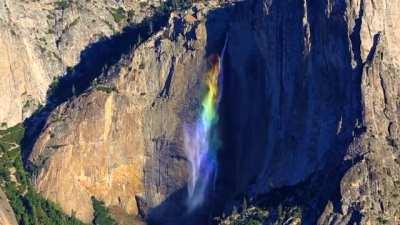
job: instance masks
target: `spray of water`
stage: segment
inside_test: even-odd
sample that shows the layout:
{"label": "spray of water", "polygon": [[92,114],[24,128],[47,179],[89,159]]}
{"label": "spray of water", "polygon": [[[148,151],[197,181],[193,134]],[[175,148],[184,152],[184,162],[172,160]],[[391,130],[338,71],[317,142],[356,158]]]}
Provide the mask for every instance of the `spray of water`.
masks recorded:
{"label": "spray of water", "polygon": [[221,98],[223,73],[222,67],[223,59],[227,43],[227,38],[224,47],[221,53],[222,57],[215,55],[211,57],[211,62],[212,66],[205,78],[205,89],[202,101],[200,114],[195,124],[184,126],[184,131],[185,151],[190,164],[190,175],[188,183],[188,207],[191,211],[203,203],[208,187],[214,187],[216,178],[217,160],[217,151],[220,142],[216,128],[218,117],[218,106]]}

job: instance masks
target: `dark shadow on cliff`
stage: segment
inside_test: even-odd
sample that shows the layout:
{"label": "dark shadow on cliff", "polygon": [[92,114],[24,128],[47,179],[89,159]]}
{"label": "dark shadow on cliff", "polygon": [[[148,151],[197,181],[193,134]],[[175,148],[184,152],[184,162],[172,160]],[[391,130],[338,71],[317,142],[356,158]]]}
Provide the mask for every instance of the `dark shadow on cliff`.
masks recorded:
{"label": "dark shadow on cliff", "polygon": [[[47,93],[47,102],[48,103],[23,122],[27,132],[26,132],[22,142],[23,150],[23,158],[28,167],[30,166],[26,160],[30,153],[36,141],[44,127],[52,111],[57,107],[75,96],[79,96],[90,88],[93,81],[102,76],[106,76],[108,70],[122,58],[132,52],[136,46],[166,25],[168,20],[168,13],[164,12],[158,12],[152,17],[144,19],[140,24],[134,24],[124,28],[122,32],[110,37],[104,37],[89,46],[81,52],[79,63],[72,68],[68,68],[64,75],[60,77],[58,81],[54,83]],[[114,74],[119,71],[113,71]]]}
{"label": "dark shadow on cliff", "polygon": [[[296,88],[301,91],[296,94],[296,109],[289,110],[307,111],[305,104],[309,101],[323,109],[317,123],[327,125],[332,132],[326,135],[324,146],[334,139],[333,144],[325,154],[326,161],[321,162],[321,167],[296,184],[272,188],[266,194],[250,196],[252,204],[270,209],[273,214],[280,206],[302,208],[303,224],[315,225],[329,201],[333,204],[334,212],[340,213],[340,181],[351,166],[363,159],[361,155],[346,162],[344,158],[351,143],[366,130],[356,124],[362,124],[361,101],[361,78],[363,66],[360,56],[360,36],[361,19],[356,20],[356,25],[349,40],[347,23],[345,19],[346,4],[340,2],[333,5],[328,18],[326,14],[327,2],[315,1],[307,1],[308,19],[310,27],[310,52],[305,56],[302,48],[292,50],[289,55],[284,55],[286,48],[305,47],[303,17],[304,13],[303,2],[290,1],[296,11],[286,15],[287,22],[279,17],[287,9],[284,1],[274,2],[270,8],[265,23],[278,20],[279,24],[269,24],[265,27],[254,15],[264,15],[259,10],[265,10],[254,1],[243,1],[233,8],[222,8],[211,12],[207,21],[207,35],[206,57],[220,53],[227,35],[231,29],[232,21],[240,21],[240,27],[236,34],[242,37],[230,42],[223,64],[225,74],[222,101],[219,111],[222,136],[222,147],[219,151],[219,167],[216,187],[202,207],[191,213],[187,213],[186,204],[186,187],[175,192],[159,205],[150,210],[147,219],[150,225],[171,224],[183,224],[200,225],[216,223],[212,218],[232,211],[233,206],[240,204],[244,196],[252,195],[248,191],[257,180],[257,171],[261,171],[261,159],[272,150],[264,147],[267,134],[266,127],[272,119],[281,116],[273,114],[267,110],[272,106],[272,101],[263,96],[271,90],[262,80],[275,76],[294,77]],[[264,33],[267,37],[272,35],[277,45],[270,47],[277,50],[270,59],[265,57],[259,49],[255,49],[256,38],[252,35],[260,35]],[[294,125],[291,129],[297,136],[287,135],[282,141],[282,145],[278,150],[284,153],[293,142],[301,143],[301,139],[307,139],[302,130]],[[279,74],[269,74],[268,67],[273,56],[280,60]],[[307,89],[302,86],[310,85],[311,76],[321,92],[307,97]],[[250,57],[238,63],[233,60],[239,54],[244,54],[243,49],[234,52],[241,45],[247,46]],[[324,50],[328,41],[330,45],[333,39],[340,49],[335,56]],[[286,60],[290,62],[299,61],[291,72],[282,70]],[[236,121],[242,114],[250,111],[248,119],[241,128]],[[246,70],[246,77],[239,78],[230,66]],[[328,123],[324,119],[335,122],[341,120],[342,132],[336,133],[337,123]],[[349,49],[354,50],[356,65],[353,69],[351,53]],[[288,27],[294,29],[287,38],[283,30]],[[354,214],[351,220],[357,223],[360,219],[360,215]],[[290,125],[297,122],[295,118],[281,123]],[[286,85],[282,77],[279,85],[284,89]],[[295,39],[295,43],[284,43],[289,38]],[[287,96],[282,93],[280,101],[284,102]],[[340,58],[339,64],[335,61],[332,57]],[[303,173],[303,171],[287,171],[291,173]],[[311,64],[318,69],[309,70]],[[280,217],[277,213],[271,216]]]}
{"label": "dark shadow on cliff", "polygon": [[148,215],[146,222],[150,225],[205,225],[213,223],[213,219],[212,215],[211,210],[214,206],[212,201],[207,201],[201,206],[193,210],[188,210],[187,199],[187,191],[186,187],[177,191],[172,194],[159,205],[149,210]]}
{"label": "dark shadow on cliff", "polygon": [[[349,32],[345,16],[346,5],[343,1],[333,4],[328,18],[326,14],[327,3],[322,1],[307,1],[307,12],[310,28],[310,52],[305,56],[302,48],[297,52],[296,46],[304,46],[303,3],[294,1],[273,1],[263,21],[253,15],[264,15],[263,8],[254,1],[247,5],[248,13],[245,7],[239,9],[233,20],[238,20],[243,22],[236,34],[243,37],[235,39],[229,50],[239,47],[253,49],[254,37],[248,34],[246,28],[258,35],[265,35],[273,44],[267,43],[265,51],[277,50],[267,59],[256,50],[249,54],[249,59],[238,60],[247,49],[234,53],[228,51],[225,79],[221,113],[224,146],[220,153],[219,188],[216,215],[221,215],[220,209],[226,209],[226,213],[230,213],[233,205],[241,204],[244,196],[252,195],[248,191],[257,178],[257,170],[262,171],[260,166],[265,155],[270,158],[270,163],[274,163],[274,156],[281,156],[287,152],[289,158],[292,151],[300,151],[301,147],[296,148],[295,143],[301,143],[303,139],[311,138],[304,135],[302,126],[297,126],[296,116],[287,120],[278,120],[280,124],[272,136],[282,140],[273,149],[263,148],[263,141],[258,139],[268,137],[268,132],[262,124],[271,124],[274,118],[286,116],[269,113],[268,109],[273,107],[272,101],[262,96],[273,91],[271,86],[262,87],[262,75],[269,79],[279,77],[278,90],[282,91],[279,101],[283,104],[289,100],[285,92],[290,88],[284,79],[295,78],[296,102],[289,111],[307,111],[306,104],[310,101],[320,112],[313,122],[327,126],[330,133],[326,134],[324,146],[329,146],[329,150],[324,153],[324,161],[319,169],[293,186],[271,188],[267,194],[251,196],[254,204],[271,209],[284,205],[291,207],[297,206],[303,209],[304,224],[315,224],[328,202],[332,202],[335,212],[340,212],[340,182],[347,170],[353,165],[362,159],[362,155],[350,161],[344,161],[347,150],[352,142],[366,130],[357,124],[362,124],[361,101],[361,80],[363,64],[360,57],[360,35],[361,19],[356,20],[354,32]],[[268,71],[275,57],[279,62],[274,74]],[[309,93],[306,87],[315,85],[320,93]],[[356,67],[352,67],[351,45],[355,55]],[[333,41],[336,45],[335,51],[330,52],[326,50]],[[282,129],[294,135],[279,136]],[[353,222],[359,221],[361,215],[353,215]],[[341,132],[336,133],[338,120],[340,120]],[[249,119],[238,124],[243,114]],[[282,69],[286,64],[290,64],[289,72]],[[239,68],[245,70],[248,74],[238,74]],[[301,175],[303,171],[293,171],[286,172]],[[236,74],[229,70],[229,67],[236,67]],[[282,16],[286,10],[291,10],[290,14]],[[284,32],[289,29],[293,29],[289,34]],[[335,57],[339,57],[341,62],[337,62]],[[230,57],[236,57],[236,61],[231,60]],[[349,41],[348,33],[352,33]],[[246,81],[252,84],[246,86]],[[273,20],[278,24],[271,24]]]}
{"label": "dark shadow on cliff", "polygon": [[[304,55],[304,49],[294,53],[296,46],[305,46],[303,17],[304,13],[303,2],[289,1],[295,5],[294,10],[282,20],[281,16],[287,8],[286,1],[274,1],[264,22],[277,20],[279,24],[269,24],[265,27],[254,15],[262,15],[256,1],[241,2],[235,11],[235,17],[225,17],[233,11],[221,9],[214,12],[215,20],[209,18],[207,26],[208,41],[206,49],[207,56],[220,53],[228,30],[233,21],[243,22],[237,35],[244,36],[228,43],[228,49],[234,49],[246,44],[250,51],[254,48],[255,39],[252,34],[265,34],[266,37],[273,36],[276,45],[271,47],[278,50],[270,58],[265,58],[257,48],[251,53],[251,57],[238,63],[231,60],[239,54],[243,54],[243,51],[227,51],[223,67],[225,74],[221,107],[219,111],[223,145],[219,152],[219,168],[216,188],[205,207],[199,210],[197,215],[203,215],[202,219],[219,216],[224,212],[229,214],[234,206],[240,205],[244,196],[250,196],[249,189],[256,181],[258,168],[264,155],[274,149],[262,148],[263,140],[268,136],[265,127],[274,118],[281,116],[272,114],[266,109],[272,107],[272,102],[261,95],[269,92],[268,87],[263,85],[263,76],[269,77],[282,76],[280,84],[283,91],[288,84],[284,83],[284,77],[294,77],[296,87],[299,91],[296,95],[296,103],[292,111],[302,111],[308,100],[317,107],[322,109],[315,122],[330,127],[322,144],[330,147],[324,154],[324,161],[318,169],[294,185],[271,188],[268,193],[251,196],[251,204],[267,208],[277,220],[280,215],[277,209],[299,207],[302,211],[302,224],[315,225],[329,202],[333,204],[333,213],[341,213],[341,197],[340,183],[343,177],[352,166],[363,159],[362,154],[345,161],[347,151],[356,138],[365,133],[365,127],[360,126],[362,119],[361,78],[365,62],[362,62],[360,48],[361,41],[360,34],[363,13],[362,6],[353,31],[349,31],[346,19],[346,3],[337,2],[331,6],[329,16],[326,15],[327,1],[308,1],[306,6],[310,31],[310,47],[308,55]],[[154,209],[153,213],[161,212],[158,216],[169,215],[176,220],[168,224],[186,224],[199,224],[195,216],[182,215],[185,207],[181,204],[182,214],[172,207],[178,194],[180,201],[186,197],[183,189],[174,194],[159,206]],[[298,136],[283,136],[282,146],[277,149],[284,154],[293,142],[301,143],[302,139],[312,138],[304,135],[303,130],[293,125],[293,133]],[[279,74],[268,74],[269,61],[274,57],[278,58],[283,68],[285,63],[297,61],[299,65],[292,65],[294,69],[290,73],[279,68]],[[243,128],[236,124],[242,113],[252,111]],[[240,79],[230,68],[232,66],[247,71],[246,77]],[[379,33],[374,38],[374,44],[366,61],[373,57],[379,38]],[[307,85],[317,85],[319,92],[309,96]],[[359,223],[361,219],[360,213],[353,213],[349,223]],[[288,27],[294,29],[288,38],[283,31]],[[283,126],[297,123],[295,119],[283,122]],[[284,92],[280,97],[282,102],[288,101]],[[337,121],[340,121],[340,132],[337,132]],[[290,38],[297,43],[284,43]],[[353,52],[355,64],[354,68],[350,48]],[[335,49],[331,52],[326,50],[333,45]],[[287,171],[291,173],[302,173],[302,171]],[[293,55],[284,55],[285,50]],[[247,28],[253,29],[250,35]],[[279,129],[272,131],[279,134]],[[246,81],[248,85],[244,85],[242,81]],[[155,222],[154,225],[163,224]]]}
{"label": "dark shadow on cliff", "polygon": [[[255,180],[258,174],[251,174],[247,177],[240,176],[246,173],[237,174],[235,171],[245,170],[251,166],[255,171],[258,167],[257,154],[254,154],[256,148],[267,152],[273,150],[259,148],[266,136],[262,131],[273,116],[264,108],[272,103],[262,97],[266,88],[262,81],[267,66],[263,64],[261,52],[253,52],[253,60],[243,61],[243,66],[248,72],[249,85],[245,88],[250,89],[247,96],[240,92],[238,80],[231,76],[229,66],[232,62],[229,50],[223,67],[226,72],[222,105],[220,109],[223,145],[219,156],[221,163],[219,169],[216,189],[202,207],[190,213],[187,212],[186,202],[187,194],[186,187],[176,191],[160,204],[149,210],[146,218],[150,225],[173,225],[177,224],[204,225],[212,222],[213,215],[220,215],[225,208],[232,208],[230,204],[246,195],[246,191],[239,182],[250,186]],[[361,120],[361,81],[362,63],[359,58],[359,29],[361,21],[357,21],[356,28],[351,37],[352,46],[347,37],[347,25],[344,19],[345,11],[345,5],[335,5],[332,15],[336,19],[329,21],[324,17],[325,3],[317,1],[310,1],[307,6],[309,10],[310,27],[327,27],[335,37],[340,37],[347,47],[353,46],[358,65],[354,70],[351,65],[351,55],[347,52],[343,53],[342,63],[346,66],[339,70],[331,65],[321,69],[320,73],[313,76],[327,76],[329,80],[324,85],[331,89],[336,89],[331,85],[336,77],[331,73],[339,73],[343,76],[349,76],[346,87],[339,87],[345,90],[340,96],[335,96],[332,106],[348,111],[343,112],[344,117],[342,126],[345,131],[336,139],[334,150],[326,154],[333,154],[321,170],[314,173],[306,180],[294,186],[276,188],[264,195],[256,196],[255,204],[265,207],[277,207],[283,204],[290,206],[299,206],[304,209],[305,224],[314,224],[322,212],[328,201],[334,202],[335,210],[339,211],[340,199],[340,181],[347,170],[360,159],[344,162],[343,158],[350,143],[363,132],[363,128],[356,128],[355,124]],[[138,33],[148,33],[146,23],[127,29],[124,33],[108,39],[102,40],[89,47],[82,54],[80,63],[66,74],[60,81],[60,85],[55,88],[49,96],[49,103],[40,111],[24,122],[29,132],[24,141],[25,157],[29,155],[30,150],[44,126],[52,110],[70,98],[75,94],[79,95],[89,88],[91,81],[100,76],[109,66],[114,64],[125,54],[129,53],[132,46],[138,40]],[[206,57],[220,53],[224,43],[231,18],[232,9],[224,6],[209,13],[206,26],[207,35]],[[326,60],[329,55],[320,55],[318,48],[323,46],[313,45],[317,38],[321,38],[317,30],[311,30],[311,39],[312,47],[306,60],[316,63]],[[244,128],[238,130],[235,126],[235,116],[241,114],[237,110],[249,110],[253,110],[251,122]],[[251,7],[244,2],[239,5],[236,11],[244,19],[252,17],[251,12],[243,15],[238,11]],[[251,162],[247,162],[248,166],[243,166],[239,162],[247,157],[247,154],[252,154]],[[154,26],[156,31],[166,22],[166,18],[161,17],[158,25]],[[258,25],[249,19],[248,24],[255,29]],[[241,152],[236,148],[244,146],[247,152]],[[302,28],[303,22],[301,18],[296,25]],[[249,137],[237,144],[237,137],[241,138]],[[277,56],[284,60],[284,55],[277,52]],[[299,105],[305,100],[299,95]],[[278,40],[283,38],[282,34],[276,34]],[[167,82],[169,87],[171,79],[169,74]],[[255,136],[252,130],[260,131]],[[237,47],[229,43],[231,49]],[[308,65],[303,65],[305,73]],[[252,142],[257,139],[258,145]],[[289,140],[296,137],[286,137]],[[161,96],[168,93],[163,91]],[[298,60],[303,60],[300,55]],[[301,74],[290,74],[296,76]]]}
{"label": "dark shadow on cliff", "polygon": [[[187,195],[187,188],[183,187],[170,195],[160,204],[148,210],[148,212],[145,218],[149,225],[201,225],[212,224],[215,207],[214,202],[215,197],[213,191],[209,192],[203,205],[191,211],[188,210]],[[197,57],[203,57],[207,60],[212,55],[220,55],[221,52],[224,45],[226,34],[229,24],[230,16],[234,6],[229,5],[225,5],[221,7],[210,11],[207,16],[206,29],[207,36],[206,51],[206,55]],[[196,103],[187,103],[187,107],[200,107],[200,105]],[[168,151],[166,145],[163,149],[157,149],[158,152]],[[158,164],[157,162],[146,162],[147,166]],[[164,171],[168,170],[168,165],[164,164],[165,168],[160,168],[160,170]],[[193,96],[186,97],[189,99],[198,98]],[[192,108],[187,111],[195,111],[197,110]],[[185,38],[189,39],[194,38],[191,36]],[[197,91],[189,94],[197,93]]]}

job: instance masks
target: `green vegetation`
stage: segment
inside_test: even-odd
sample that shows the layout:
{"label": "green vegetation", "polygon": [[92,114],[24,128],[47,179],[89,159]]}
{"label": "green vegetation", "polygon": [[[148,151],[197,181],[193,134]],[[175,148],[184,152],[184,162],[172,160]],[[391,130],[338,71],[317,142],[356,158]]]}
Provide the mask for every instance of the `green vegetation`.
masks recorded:
{"label": "green vegetation", "polygon": [[104,84],[98,83],[100,82],[96,79],[94,79],[91,84],[92,87],[96,90],[102,91],[107,93],[110,94],[112,92],[117,92],[117,91],[116,87]]}
{"label": "green vegetation", "polygon": [[261,222],[257,220],[251,219],[245,224],[248,225],[262,225],[262,222]]}
{"label": "green vegetation", "polygon": [[56,88],[57,88],[60,82],[60,78],[58,77],[53,77],[52,83],[50,84],[47,92],[47,96],[51,96],[54,92]]}
{"label": "green vegetation", "polygon": [[80,20],[80,19],[79,15],[77,18],[73,20],[70,24],[69,23],[63,31],[63,33],[68,30],[69,30],[78,24]]}
{"label": "green vegetation", "polygon": [[20,124],[6,130],[0,130],[0,184],[7,196],[9,200],[19,224],[28,225],[85,225],[75,218],[64,214],[59,206],[43,198],[37,193],[35,191],[29,182],[28,174],[25,171],[22,163],[21,150],[19,144],[24,134],[24,129]]}
{"label": "green vegetation", "polygon": [[139,3],[140,7],[141,8],[145,8],[147,6],[147,2],[141,2]]}
{"label": "green vegetation", "polygon": [[[173,10],[177,10],[178,11],[187,9],[196,1],[190,0],[170,0],[166,1],[162,1],[160,4],[160,7],[156,8],[159,13],[167,13]],[[203,0],[201,0],[204,2],[207,2]]]}
{"label": "green vegetation", "polygon": [[34,99],[29,99],[26,101],[25,102],[23,106],[23,110],[28,110],[33,107],[35,107],[35,105],[37,105]]}
{"label": "green vegetation", "polygon": [[95,87],[96,89],[97,90],[105,92],[109,94],[112,92],[116,92],[117,91],[115,87],[102,86],[100,85]]}
{"label": "green vegetation", "polygon": [[283,224],[287,224],[289,220],[290,221],[293,222],[295,221],[299,222],[296,224],[299,224],[302,219],[302,209],[296,206],[285,206],[279,205],[277,210],[278,216],[277,221],[274,223],[277,225]]}
{"label": "green vegetation", "polygon": [[130,9],[128,12],[128,14],[127,14],[129,19],[132,19],[135,15],[135,14],[134,10]]}
{"label": "green vegetation", "polygon": [[119,23],[127,18],[126,11],[121,7],[120,7],[116,9],[114,8],[110,8],[109,10],[113,17],[115,22],[118,23]]}
{"label": "green vegetation", "polygon": [[225,218],[220,219],[220,218],[217,219],[220,225],[260,225],[267,219],[269,215],[268,211],[265,210],[254,206],[247,208],[247,203],[245,203],[246,207],[242,209],[242,210],[239,214],[235,209],[232,214]]}
{"label": "green vegetation", "polygon": [[94,197],[91,198],[92,202],[94,211],[94,215],[93,224],[96,225],[117,225],[117,222],[109,215],[109,211],[108,210],[105,206],[103,201],[100,201],[98,200]]}
{"label": "green vegetation", "polygon": [[379,224],[387,224],[390,222],[388,220],[383,218],[384,217],[378,217],[377,220]]}
{"label": "green vegetation", "polygon": [[397,140],[391,137],[386,137],[386,139],[389,145],[396,149],[400,148],[399,147],[396,141]]}
{"label": "green vegetation", "polygon": [[295,224],[301,224],[302,222],[303,213],[301,208],[297,206],[293,205],[281,205],[269,206],[268,208],[264,208],[259,205],[255,206],[253,205],[249,207],[246,199],[243,200],[242,206],[239,213],[235,207],[233,211],[228,217],[217,218],[218,225],[261,225],[267,223],[272,225]]}
{"label": "green vegetation", "polygon": [[169,11],[170,10],[170,6],[169,4],[164,2],[165,1],[162,1],[160,7],[157,9],[159,13],[164,13]]}
{"label": "green vegetation", "polygon": [[191,6],[192,5],[192,1],[184,0],[171,0],[172,7],[176,10],[178,10],[185,9]]}
{"label": "green vegetation", "polygon": [[61,0],[59,1],[54,3],[56,7],[57,10],[64,10],[70,6],[71,2],[70,0]]}

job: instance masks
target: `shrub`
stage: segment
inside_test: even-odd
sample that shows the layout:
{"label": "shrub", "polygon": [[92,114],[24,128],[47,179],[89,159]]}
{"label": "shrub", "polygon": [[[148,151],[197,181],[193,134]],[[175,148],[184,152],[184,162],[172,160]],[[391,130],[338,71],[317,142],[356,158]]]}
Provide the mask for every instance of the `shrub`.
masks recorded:
{"label": "shrub", "polygon": [[114,19],[114,20],[116,23],[120,23],[122,21],[126,19],[126,14],[125,10],[121,7],[120,7],[116,9],[114,8],[110,8],[110,12],[112,15]]}
{"label": "shrub", "polygon": [[103,201],[97,200],[93,195],[91,199],[92,201],[94,211],[94,215],[93,224],[96,225],[117,225],[116,221],[109,215],[109,211],[108,210],[105,206]]}
{"label": "shrub", "polygon": [[378,217],[377,220],[379,224],[388,224],[389,221],[388,220],[383,218],[384,217]]}
{"label": "shrub", "polygon": [[64,10],[70,6],[71,2],[70,0],[59,0],[61,1],[55,2],[56,8],[58,10]]}
{"label": "shrub", "polygon": [[260,221],[252,219],[251,219],[244,225],[261,225],[262,223]]}
{"label": "shrub", "polygon": [[[30,225],[85,225],[75,218],[64,214],[59,206],[45,199],[35,192],[29,181],[28,175],[24,169],[19,144],[24,134],[24,129],[20,124],[9,129],[0,131],[0,151],[1,155],[0,160],[0,181],[2,185],[19,224]],[[10,168],[16,171],[12,174],[15,176],[17,183],[11,181]]]}
{"label": "shrub", "polygon": [[53,95],[57,87],[59,86],[60,82],[60,78],[58,77],[53,77],[52,83],[50,84],[47,92],[47,96],[49,96]]}

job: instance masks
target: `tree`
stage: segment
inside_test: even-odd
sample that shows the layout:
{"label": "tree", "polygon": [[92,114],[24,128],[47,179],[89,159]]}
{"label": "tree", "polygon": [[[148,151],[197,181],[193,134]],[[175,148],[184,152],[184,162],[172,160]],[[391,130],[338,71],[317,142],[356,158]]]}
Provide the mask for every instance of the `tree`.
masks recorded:
{"label": "tree", "polygon": [[96,225],[117,225],[116,221],[109,215],[109,211],[108,210],[105,206],[103,201],[97,200],[93,195],[91,198],[93,206],[94,211],[94,215],[93,224]]}

